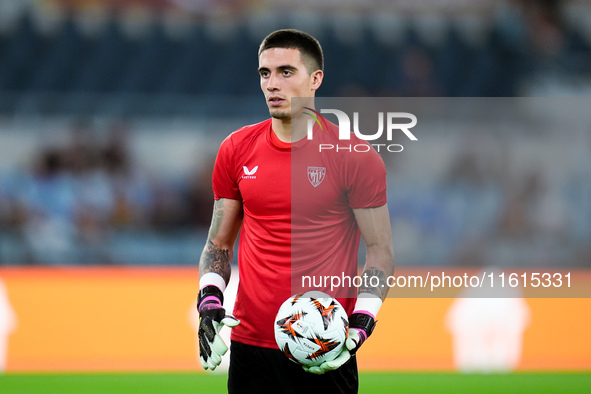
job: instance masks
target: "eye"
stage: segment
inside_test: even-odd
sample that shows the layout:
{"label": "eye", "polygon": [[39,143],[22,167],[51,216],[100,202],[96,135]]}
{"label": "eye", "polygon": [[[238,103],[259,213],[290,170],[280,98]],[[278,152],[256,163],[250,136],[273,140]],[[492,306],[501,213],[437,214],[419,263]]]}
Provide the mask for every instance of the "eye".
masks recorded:
{"label": "eye", "polygon": [[264,71],[260,71],[259,73],[261,77],[266,78],[270,75],[270,72],[268,71],[262,70]]}
{"label": "eye", "polygon": [[283,72],[282,72],[284,76],[288,76],[293,75],[293,72],[290,70],[283,70]]}

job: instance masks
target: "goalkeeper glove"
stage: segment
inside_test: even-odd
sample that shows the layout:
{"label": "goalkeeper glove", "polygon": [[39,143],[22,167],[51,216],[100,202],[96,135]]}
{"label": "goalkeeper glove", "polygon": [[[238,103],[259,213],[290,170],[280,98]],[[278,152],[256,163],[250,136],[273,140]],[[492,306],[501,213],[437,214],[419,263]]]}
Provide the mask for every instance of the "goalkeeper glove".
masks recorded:
{"label": "goalkeeper glove", "polygon": [[241,322],[230,315],[226,315],[226,311],[223,307],[223,293],[217,286],[205,286],[200,291],[198,297],[197,306],[199,314],[199,329],[198,333],[200,353],[200,360],[202,365],[205,370],[209,369],[213,371],[221,362],[221,357],[227,352],[228,348],[219,334],[220,331],[223,326],[234,327]]}
{"label": "goalkeeper glove", "polygon": [[308,372],[319,375],[329,371],[335,370],[343,365],[356,353],[359,348],[372,333],[377,322],[371,314],[363,312],[354,312],[349,318],[349,327],[348,336],[342,351],[336,358],[330,361],[326,361],[319,365],[315,366],[304,366],[303,368]]}

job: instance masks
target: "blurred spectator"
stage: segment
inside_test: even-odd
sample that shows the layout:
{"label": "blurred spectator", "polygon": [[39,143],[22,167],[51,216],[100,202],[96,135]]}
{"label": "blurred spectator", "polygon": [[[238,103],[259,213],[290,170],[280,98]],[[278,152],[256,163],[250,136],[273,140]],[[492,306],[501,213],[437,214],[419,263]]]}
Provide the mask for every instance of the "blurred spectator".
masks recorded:
{"label": "blurred spectator", "polygon": [[150,221],[150,215],[154,202],[152,187],[147,177],[132,161],[129,150],[129,138],[130,132],[128,124],[122,121],[117,121],[112,123],[108,132],[108,138],[105,146],[101,151],[101,157],[110,181],[113,192],[114,205],[109,218],[116,228],[135,227],[140,227],[148,225]]}
{"label": "blurred spectator", "polygon": [[34,262],[53,264],[71,263],[75,261],[74,250],[76,233],[74,227],[76,200],[75,188],[72,177],[65,171],[63,155],[58,150],[51,149],[43,152],[36,162],[32,175],[24,179],[18,197],[25,210],[25,216],[22,228],[24,238],[29,247],[31,258]]}
{"label": "blurred spectator", "polygon": [[442,92],[439,90],[438,83],[435,79],[433,71],[433,62],[426,51],[418,48],[412,48],[405,52],[402,59],[403,79],[400,95],[404,97],[433,97],[440,96]]}
{"label": "blurred spectator", "polygon": [[190,180],[188,193],[189,197],[190,216],[191,218],[190,223],[193,225],[204,228],[208,228],[211,222],[212,208],[214,201],[212,186],[212,177],[215,158],[216,157],[212,156],[207,158],[207,165],[202,167],[200,170],[195,172],[194,178]]}

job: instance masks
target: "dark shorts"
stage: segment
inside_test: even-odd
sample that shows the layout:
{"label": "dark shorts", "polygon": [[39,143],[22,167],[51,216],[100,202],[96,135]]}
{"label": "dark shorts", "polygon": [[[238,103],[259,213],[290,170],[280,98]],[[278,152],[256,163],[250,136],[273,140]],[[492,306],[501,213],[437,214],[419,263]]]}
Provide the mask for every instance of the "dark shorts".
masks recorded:
{"label": "dark shorts", "polygon": [[358,393],[358,370],[355,356],[337,370],[328,372],[322,375],[317,375],[303,371],[302,367],[292,362],[279,350],[252,346],[232,341],[231,348],[228,385],[228,393],[233,394],[239,394],[254,393],[258,394],[273,393],[321,394],[333,393],[354,394]]}

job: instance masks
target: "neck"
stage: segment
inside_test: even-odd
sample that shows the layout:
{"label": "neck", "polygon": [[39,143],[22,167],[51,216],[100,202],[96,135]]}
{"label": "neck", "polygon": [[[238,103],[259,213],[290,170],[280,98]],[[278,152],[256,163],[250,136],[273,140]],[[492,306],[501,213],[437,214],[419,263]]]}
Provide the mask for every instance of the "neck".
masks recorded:
{"label": "neck", "polygon": [[283,142],[292,143],[307,137],[307,121],[308,117],[303,114],[302,110],[294,116],[283,119],[272,118],[272,129],[276,136]]}
{"label": "neck", "polygon": [[275,134],[280,140],[284,142],[291,143],[292,141],[292,135],[291,131],[292,129],[291,122],[291,118],[282,119],[272,118],[272,129]]}

